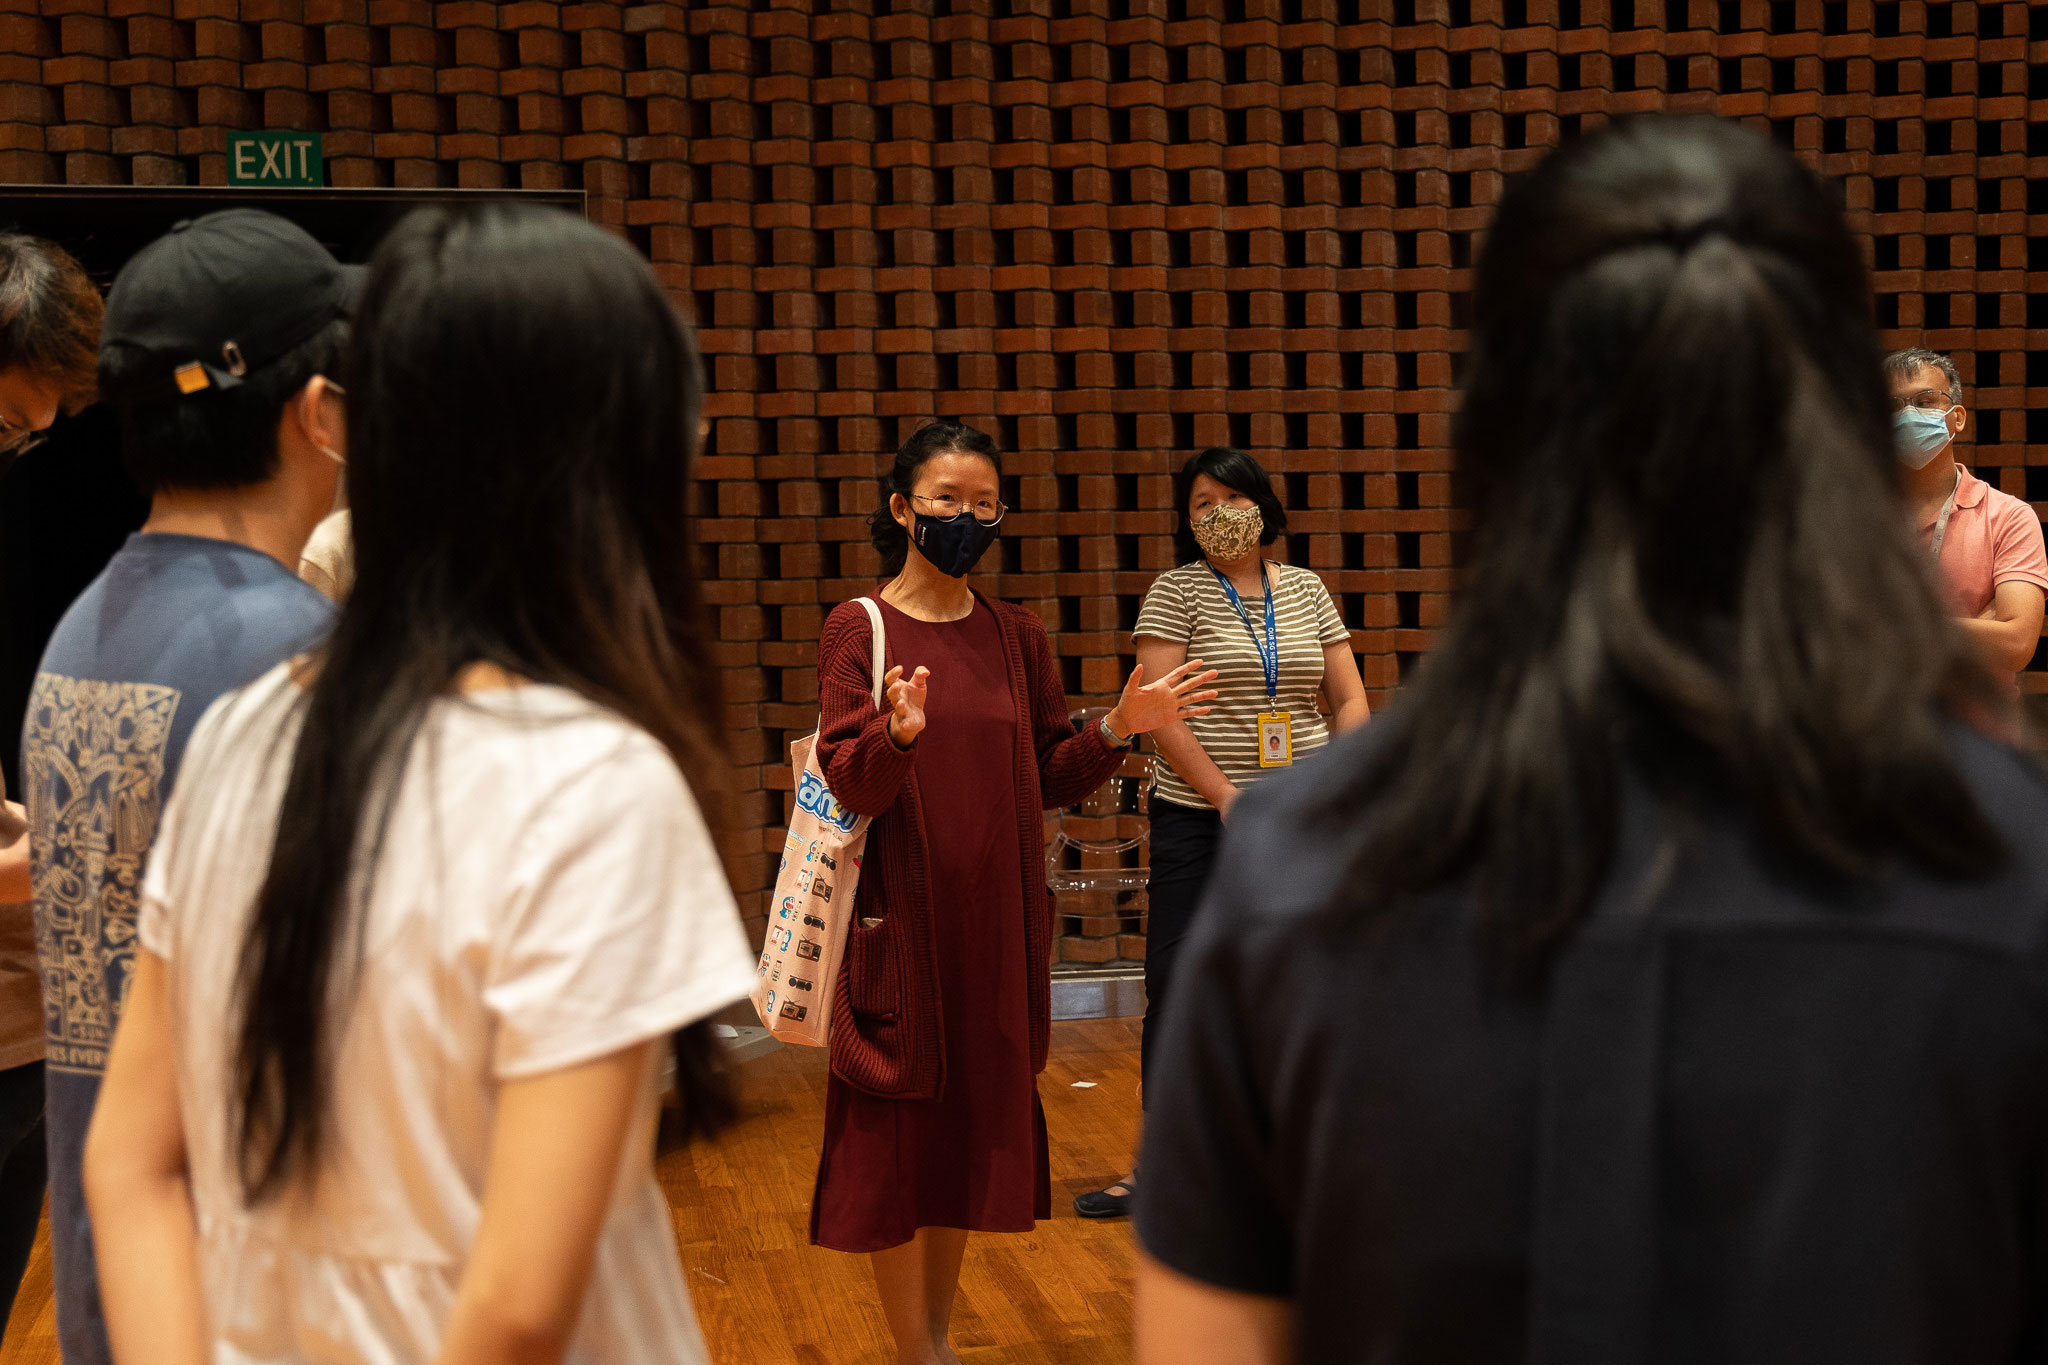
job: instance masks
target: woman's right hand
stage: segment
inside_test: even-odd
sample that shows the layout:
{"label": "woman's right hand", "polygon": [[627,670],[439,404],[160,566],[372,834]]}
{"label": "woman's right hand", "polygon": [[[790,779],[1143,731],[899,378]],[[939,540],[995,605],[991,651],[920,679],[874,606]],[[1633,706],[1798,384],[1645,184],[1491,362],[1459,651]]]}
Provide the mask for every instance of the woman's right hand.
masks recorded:
{"label": "woman's right hand", "polygon": [[900,748],[907,749],[912,745],[925,726],[925,711],[929,674],[927,669],[920,666],[905,680],[901,665],[890,668],[884,679],[884,702],[890,712],[887,728],[891,740]]}

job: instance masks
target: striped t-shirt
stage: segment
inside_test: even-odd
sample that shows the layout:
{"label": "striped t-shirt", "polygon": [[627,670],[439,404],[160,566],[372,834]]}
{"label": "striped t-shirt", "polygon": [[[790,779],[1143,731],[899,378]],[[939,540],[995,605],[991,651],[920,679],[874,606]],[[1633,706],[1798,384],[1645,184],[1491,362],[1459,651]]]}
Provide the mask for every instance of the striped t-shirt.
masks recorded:
{"label": "striped t-shirt", "polygon": [[[1326,646],[1347,641],[1350,636],[1320,576],[1306,568],[1276,563],[1270,565],[1280,646],[1278,696],[1269,700],[1259,648],[1207,561],[1197,561],[1161,574],[1146,595],[1132,635],[1186,644],[1188,659],[1200,659],[1220,674],[1213,686],[1219,693],[1208,715],[1186,722],[1208,755],[1237,787],[1249,786],[1275,770],[1259,767],[1256,716],[1269,710],[1290,713],[1295,762],[1327,744],[1330,735],[1315,702],[1323,680]],[[1184,806],[1207,809],[1212,805],[1163,759],[1155,765],[1156,796]],[[1264,620],[1263,600],[1255,594],[1245,599],[1245,614],[1262,636]]]}

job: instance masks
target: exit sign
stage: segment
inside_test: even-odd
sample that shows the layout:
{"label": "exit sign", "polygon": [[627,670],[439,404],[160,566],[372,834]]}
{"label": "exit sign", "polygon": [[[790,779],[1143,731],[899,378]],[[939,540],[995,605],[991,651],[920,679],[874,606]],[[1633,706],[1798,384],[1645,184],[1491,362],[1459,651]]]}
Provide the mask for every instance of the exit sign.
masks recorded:
{"label": "exit sign", "polygon": [[232,132],[227,135],[228,183],[232,185],[283,187],[321,187],[325,184],[320,134],[294,131],[276,132]]}

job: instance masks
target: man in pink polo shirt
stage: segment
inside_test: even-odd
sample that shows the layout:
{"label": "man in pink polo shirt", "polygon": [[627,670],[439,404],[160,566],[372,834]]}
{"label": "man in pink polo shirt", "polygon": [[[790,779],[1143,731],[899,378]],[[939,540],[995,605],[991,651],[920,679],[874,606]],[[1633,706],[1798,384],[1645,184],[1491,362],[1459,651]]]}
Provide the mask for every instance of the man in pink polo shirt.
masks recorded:
{"label": "man in pink polo shirt", "polygon": [[1968,421],[1957,371],[1949,357],[1916,347],[1891,353],[1884,363],[1893,407],[1896,449],[1905,468],[1904,490],[1914,523],[1937,563],[1937,582],[1949,608],[2001,676],[2014,678],[2031,661],[2042,633],[2048,586],[2048,560],[2040,520],[2026,503],[1985,483],[1956,461],[1952,446]]}

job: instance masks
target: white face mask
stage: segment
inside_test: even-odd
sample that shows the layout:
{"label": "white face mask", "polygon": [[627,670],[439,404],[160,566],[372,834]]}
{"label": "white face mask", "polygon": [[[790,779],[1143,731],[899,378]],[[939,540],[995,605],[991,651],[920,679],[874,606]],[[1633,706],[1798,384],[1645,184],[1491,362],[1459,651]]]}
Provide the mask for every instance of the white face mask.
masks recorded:
{"label": "white face mask", "polygon": [[[315,443],[314,448],[341,467],[346,468],[347,462],[345,454],[338,450]],[[346,391],[341,385],[328,381],[325,385],[323,396],[330,392],[338,398],[346,398]]]}

